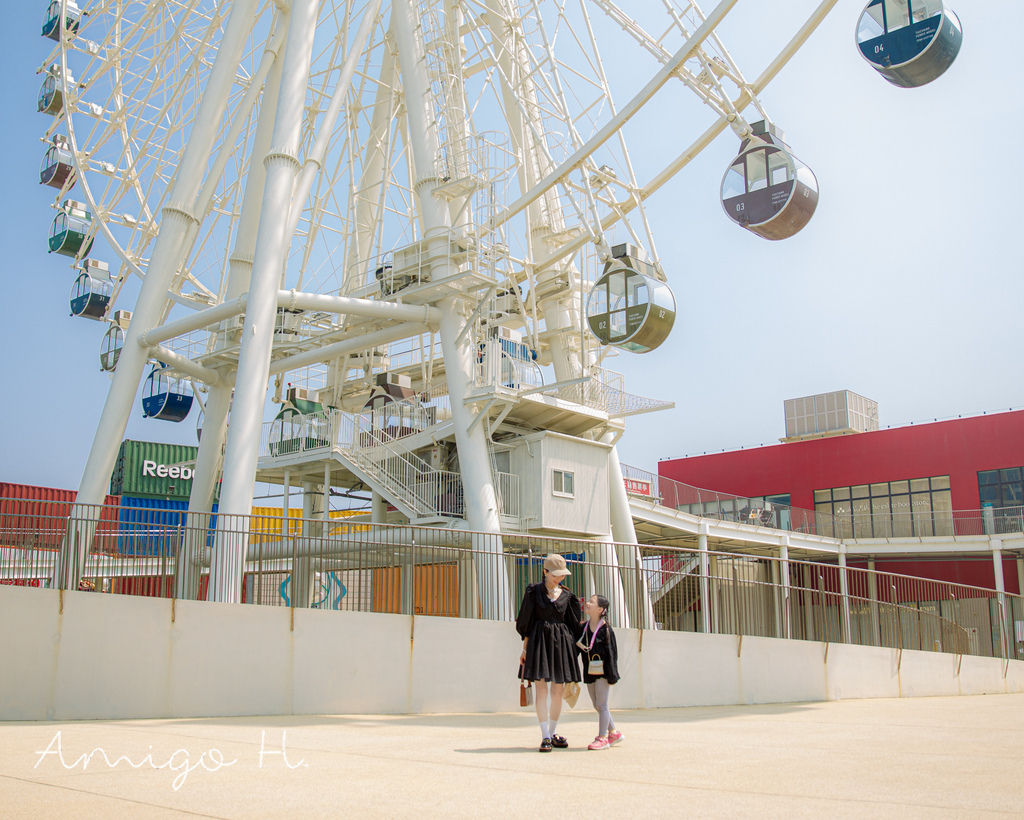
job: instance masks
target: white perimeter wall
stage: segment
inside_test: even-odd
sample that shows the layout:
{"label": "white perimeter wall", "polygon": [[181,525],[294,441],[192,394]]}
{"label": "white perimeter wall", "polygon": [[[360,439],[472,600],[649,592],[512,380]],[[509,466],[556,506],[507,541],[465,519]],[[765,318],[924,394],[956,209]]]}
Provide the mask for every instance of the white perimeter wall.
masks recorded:
{"label": "white perimeter wall", "polygon": [[[511,711],[519,708],[516,673],[521,644],[512,624],[447,618],[295,610],[276,608],[168,600],[78,592],[64,592],[62,613],[59,592],[0,585],[0,720],[50,720],[293,714],[467,712]],[[757,638],[732,636],[617,629],[622,679],[613,694],[615,708],[627,708],[810,701],[831,699],[1024,692],[1024,662],[920,652],[837,645],[818,643]]]}

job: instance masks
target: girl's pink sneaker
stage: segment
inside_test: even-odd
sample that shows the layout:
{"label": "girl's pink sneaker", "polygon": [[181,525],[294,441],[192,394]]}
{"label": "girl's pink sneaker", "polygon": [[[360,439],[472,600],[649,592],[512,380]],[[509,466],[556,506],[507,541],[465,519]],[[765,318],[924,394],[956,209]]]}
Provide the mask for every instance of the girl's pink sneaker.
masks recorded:
{"label": "girl's pink sneaker", "polygon": [[610,744],[608,740],[598,735],[593,742],[589,744],[587,748],[590,750],[601,750],[609,748]]}
{"label": "girl's pink sneaker", "polygon": [[616,730],[612,730],[608,735],[608,745],[611,746],[616,744],[623,739],[623,735],[620,731]]}

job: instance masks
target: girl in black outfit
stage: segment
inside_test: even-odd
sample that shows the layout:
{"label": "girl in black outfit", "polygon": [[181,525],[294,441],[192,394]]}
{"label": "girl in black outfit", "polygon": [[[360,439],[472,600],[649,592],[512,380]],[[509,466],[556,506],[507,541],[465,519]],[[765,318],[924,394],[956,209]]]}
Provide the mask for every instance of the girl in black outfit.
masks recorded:
{"label": "girl in black outfit", "polygon": [[[524,641],[520,662],[523,666],[522,678],[536,683],[535,707],[541,730],[542,739],[539,752],[549,752],[554,748],[568,748],[567,740],[555,732],[561,709],[563,685],[571,681],[580,682],[576,642],[582,634],[580,601],[569,589],[561,585],[562,578],[571,574],[562,555],[550,554],[544,561],[543,582],[527,586],[516,622],[516,628]],[[548,703],[550,689],[550,708]]]}
{"label": "girl in black outfit", "polygon": [[585,611],[588,618],[580,644],[585,647],[583,661],[583,676],[592,702],[599,715],[599,734],[589,746],[588,750],[601,750],[606,749],[622,740],[623,734],[616,730],[608,705],[610,687],[619,680],[617,665],[617,647],[614,633],[607,621],[609,602],[605,597],[595,594],[589,598],[585,606]]}

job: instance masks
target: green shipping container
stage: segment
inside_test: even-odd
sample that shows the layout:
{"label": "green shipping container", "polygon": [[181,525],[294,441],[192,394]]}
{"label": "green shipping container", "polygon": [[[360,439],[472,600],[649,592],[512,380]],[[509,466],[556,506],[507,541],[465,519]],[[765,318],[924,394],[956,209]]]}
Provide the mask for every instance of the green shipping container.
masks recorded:
{"label": "green shipping container", "polygon": [[121,444],[111,481],[111,494],[142,498],[187,500],[191,492],[198,448],[194,446],[125,440]]}

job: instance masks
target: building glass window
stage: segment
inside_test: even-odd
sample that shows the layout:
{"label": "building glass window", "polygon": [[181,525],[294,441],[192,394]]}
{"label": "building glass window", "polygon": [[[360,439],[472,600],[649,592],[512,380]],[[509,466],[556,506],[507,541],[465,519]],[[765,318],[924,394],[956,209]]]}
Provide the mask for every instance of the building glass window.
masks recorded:
{"label": "building glass window", "polygon": [[720,496],[716,493],[710,493],[713,497],[709,500],[703,500],[692,503],[675,505],[677,510],[699,516],[788,530],[798,529],[805,531],[805,523],[802,519],[794,524],[790,507],[790,493],[751,497]]}
{"label": "building glass window", "polygon": [[553,479],[553,492],[557,495],[562,495],[571,497],[574,496],[574,473],[560,470],[554,470]]}
{"label": "building glass window", "polygon": [[1024,527],[1024,467],[978,471],[979,495],[982,507],[985,532],[999,534],[1020,532]]}
{"label": "building glass window", "polygon": [[994,507],[1004,507],[1021,506],[1024,502],[1024,481],[1022,477],[1024,473],[1024,468],[1019,467],[1005,469],[982,471],[978,471],[979,494],[982,504],[989,502]]}
{"label": "building glass window", "polygon": [[814,491],[815,511],[818,518],[818,534],[832,534],[839,538],[870,538],[938,536],[953,535],[952,507],[948,475],[818,490]]}

